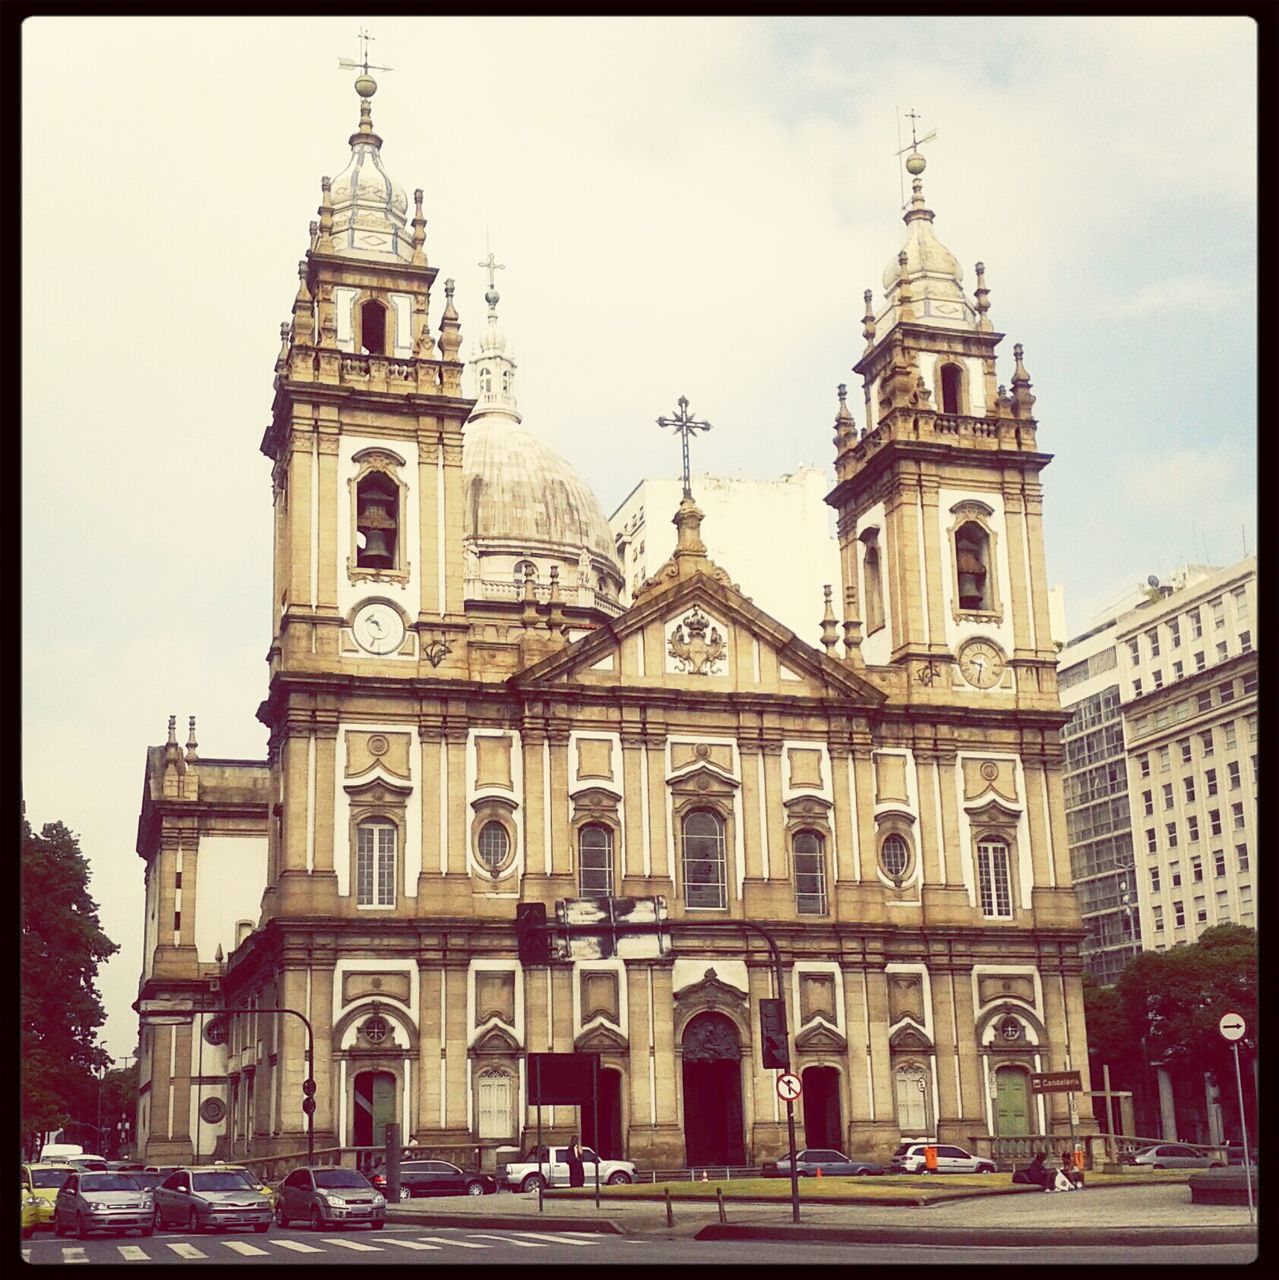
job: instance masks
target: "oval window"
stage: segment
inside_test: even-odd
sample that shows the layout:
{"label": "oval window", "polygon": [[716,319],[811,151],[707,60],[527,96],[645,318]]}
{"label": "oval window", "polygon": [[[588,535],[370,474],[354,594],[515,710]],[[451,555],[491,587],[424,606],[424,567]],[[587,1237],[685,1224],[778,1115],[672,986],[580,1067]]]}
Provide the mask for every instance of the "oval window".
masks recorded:
{"label": "oval window", "polygon": [[881,848],[881,858],[885,871],[892,877],[899,880],[903,877],[909,864],[909,848],[904,838],[896,834],[890,834],[883,842]]}
{"label": "oval window", "polygon": [[500,822],[490,821],[484,825],[479,834],[479,859],[490,871],[495,872],[505,865],[510,852],[510,839],[505,827]]}

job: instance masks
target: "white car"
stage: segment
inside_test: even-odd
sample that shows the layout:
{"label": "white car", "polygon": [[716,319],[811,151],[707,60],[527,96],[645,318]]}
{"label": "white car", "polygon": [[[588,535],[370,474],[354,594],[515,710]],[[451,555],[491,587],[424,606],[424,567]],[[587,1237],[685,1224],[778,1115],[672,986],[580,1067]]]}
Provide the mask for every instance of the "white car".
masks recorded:
{"label": "white car", "polygon": [[957,1146],[935,1143],[911,1143],[900,1145],[893,1154],[890,1166],[890,1172],[922,1173],[927,1171],[926,1150],[927,1146],[934,1146],[937,1154],[936,1173],[995,1173],[995,1164],[989,1160],[977,1157]]}
{"label": "white car", "polygon": [[[499,1165],[497,1172],[498,1185],[525,1192],[537,1190],[538,1186],[569,1186],[569,1176],[566,1146],[549,1148],[543,1146],[539,1162],[537,1149],[530,1149],[521,1161]],[[605,1159],[599,1162],[599,1180],[601,1184],[616,1185],[635,1182],[636,1177],[636,1165],[629,1161]],[[595,1182],[595,1165],[598,1158],[590,1148],[582,1147],[586,1186],[593,1186]]]}

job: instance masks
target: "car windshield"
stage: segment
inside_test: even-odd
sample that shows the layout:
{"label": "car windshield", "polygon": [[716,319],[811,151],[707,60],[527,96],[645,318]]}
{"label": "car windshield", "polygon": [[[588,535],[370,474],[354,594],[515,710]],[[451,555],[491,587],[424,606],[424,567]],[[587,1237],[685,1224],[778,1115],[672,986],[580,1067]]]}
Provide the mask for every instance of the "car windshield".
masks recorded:
{"label": "car windshield", "polygon": [[136,1191],[140,1190],[138,1183],[129,1175],[104,1173],[83,1174],[80,1183],[81,1192],[130,1191]]}
{"label": "car windshield", "polygon": [[366,1189],[370,1186],[368,1182],[358,1171],[345,1169],[315,1170],[314,1178],[316,1186],[322,1188],[351,1188]]}
{"label": "car windshield", "polygon": [[233,1172],[209,1172],[193,1174],[193,1188],[198,1191],[232,1191],[249,1189],[250,1185],[241,1174]]}
{"label": "car windshield", "polygon": [[153,1188],[159,1184],[162,1176],[157,1173],[136,1172],[130,1175],[143,1189]]}
{"label": "car windshield", "polygon": [[72,1171],[65,1169],[38,1169],[31,1172],[34,1188],[60,1188]]}
{"label": "car windshield", "polygon": [[910,1149],[910,1144],[901,1144],[893,1153],[894,1156],[905,1156]]}

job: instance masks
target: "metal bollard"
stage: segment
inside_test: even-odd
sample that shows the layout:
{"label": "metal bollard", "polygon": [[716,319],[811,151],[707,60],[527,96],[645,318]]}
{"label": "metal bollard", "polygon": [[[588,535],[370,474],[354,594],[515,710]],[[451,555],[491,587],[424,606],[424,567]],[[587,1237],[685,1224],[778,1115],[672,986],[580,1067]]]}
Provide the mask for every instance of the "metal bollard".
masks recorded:
{"label": "metal bollard", "polygon": [[673,1211],[671,1197],[669,1187],[665,1187],[666,1226],[673,1227],[674,1223]]}
{"label": "metal bollard", "polygon": [[722,1187],[717,1186],[716,1190],[718,1210],[719,1221],[722,1225],[727,1222]]}

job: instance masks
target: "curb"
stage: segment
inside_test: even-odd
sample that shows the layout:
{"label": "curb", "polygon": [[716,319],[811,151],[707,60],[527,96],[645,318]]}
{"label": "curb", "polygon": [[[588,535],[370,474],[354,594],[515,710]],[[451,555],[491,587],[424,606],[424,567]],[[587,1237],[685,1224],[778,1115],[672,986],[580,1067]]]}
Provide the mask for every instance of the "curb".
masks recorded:
{"label": "curb", "polygon": [[840,1243],[950,1245],[979,1246],[1110,1245],[1141,1246],[1176,1244],[1189,1245],[1256,1243],[1256,1226],[1184,1227],[1158,1227],[1004,1228],[988,1229],[958,1228],[824,1227],[820,1226],[711,1224],[696,1232],[697,1240],[781,1240]]}
{"label": "curb", "polygon": [[528,1231],[577,1231],[621,1235],[627,1234],[626,1230],[615,1221],[599,1218],[558,1217],[553,1219],[537,1215],[520,1215],[439,1213],[431,1212],[420,1213],[388,1207],[385,1221],[399,1225],[439,1227],[513,1229]]}

